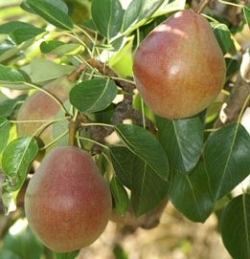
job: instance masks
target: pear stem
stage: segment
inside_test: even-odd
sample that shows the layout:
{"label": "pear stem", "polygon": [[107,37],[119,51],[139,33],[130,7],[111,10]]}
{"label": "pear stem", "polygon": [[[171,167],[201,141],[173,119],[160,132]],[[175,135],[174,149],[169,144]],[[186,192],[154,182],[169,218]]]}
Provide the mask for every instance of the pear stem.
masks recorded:
{"label": "pear stem", "polygon": [[212,0],[205,0],[201,1],[201,2],[198,7],[196,11],[198,14],[201,14],[206,7]]}

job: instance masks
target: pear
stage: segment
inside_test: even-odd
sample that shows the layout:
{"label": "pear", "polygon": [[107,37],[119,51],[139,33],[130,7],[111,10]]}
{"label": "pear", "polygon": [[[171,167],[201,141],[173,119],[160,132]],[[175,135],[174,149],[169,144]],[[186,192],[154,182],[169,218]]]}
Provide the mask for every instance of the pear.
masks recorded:
{"label": "pear", "polygon": [[164,22],[151,31],[139,46],[135,54],[133,68],[134,77],[137,88],[143,99],[155,114],[170,119],[180,119],[193,116],[204,110],[213,102],[220,92],[225,81],[226,69],[225,61],[222,52],[209,23],[202,15],[191,10],[184,10],[178,12],[171,16]]}
{"label": "pear", "polygon": [[109,220],[112,207],[112,201],[110,191],[108,185],[98,170],[96,165],[89,154],[85,151],[73,146],[66,147],[57,147],[48,153],[43,160],[31,179],[28,185],[25,196],[25,213],[30,226],[45,245],[54,251],[59,252],[71,252],[90,245],[102,234]]}
{"label": "pear", "polygon": [[[51,124],[46,127],[46,125],[49,121],[53,121],[54,118],[59,111],[60,110],[60,106],[55,100],[45,93],[39,90],[28,97],[22,105],[17,115],[17,121],[21,121],[17,125],[17,133],[19,137],[26,136],[36,136],[46,145],[53,141],[53,125]],[[42,88],[53,95],[63,104],[68,98],[72,83],[69,79],[65,74],[64,76],[52,81]]]}

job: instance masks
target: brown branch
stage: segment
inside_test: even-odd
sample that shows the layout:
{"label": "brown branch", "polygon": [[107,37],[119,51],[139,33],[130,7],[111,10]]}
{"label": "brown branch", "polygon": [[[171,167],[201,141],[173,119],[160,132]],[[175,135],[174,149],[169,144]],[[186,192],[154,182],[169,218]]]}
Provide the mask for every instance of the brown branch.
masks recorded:
{"label": "brown branch", "polygon": [[214,0],[205,0],[201,1],[201,2],[198,6],[196,12],[200,14],[201,14],[208,4]]}
{"label": "brown branch", "polygon": [[239,121],[239,117],[242,111],[242,109],[244,109],[250,104],[248,100],[250,93],[250,56],[248,50],[243,56],[243,57],[239,73],[238,72],[238,77],[234,87],[226,103],[226,106],[223,111],[221,116],[218,119],[215,124],[215,128],[220,127],[224,125],[232,122]]}

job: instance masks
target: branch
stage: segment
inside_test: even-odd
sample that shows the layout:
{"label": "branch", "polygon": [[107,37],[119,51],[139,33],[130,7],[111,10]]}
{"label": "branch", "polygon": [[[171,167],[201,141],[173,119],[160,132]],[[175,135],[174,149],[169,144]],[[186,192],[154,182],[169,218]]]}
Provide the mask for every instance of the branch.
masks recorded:
{"label": "branch", "polygon": [[242,113],[246,107],[250,104],[249,98],[250,96],[250,55],[249,50],[244,53],[240,69],[237,80],[233,89],[225,105],[225,108],[221,110],[220,116],[216,122],[214,127],[219,127],[226,124],[237,121],[239,121],[241,118]]}

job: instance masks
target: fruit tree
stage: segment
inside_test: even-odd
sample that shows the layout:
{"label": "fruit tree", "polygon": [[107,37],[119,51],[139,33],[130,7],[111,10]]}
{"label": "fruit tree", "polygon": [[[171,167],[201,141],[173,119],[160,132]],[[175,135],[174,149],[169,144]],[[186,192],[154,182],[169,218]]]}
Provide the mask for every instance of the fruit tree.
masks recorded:
{"label": "fruit tree", "polygon": [[[100,238],[110,221],[148,230],[157,226],[165,209],[171,204],[178,213],[190,221],[205,224],[212,214],[218,221],[218,230],[225,249],[233,259],[250,259],[250,194],[249,190],[250,156],[250,1],[200,0],[12,0],[0,2],[0,145],[1,215],[0,234],[1,242],[0,258],[34,259],[47,258],[77,258],[81,249],[87,247]],[[33,249],[10,245],[10,229],[20,218],[28,223],[30,245]],[[127,258],[120,247],[114,258]]]}

